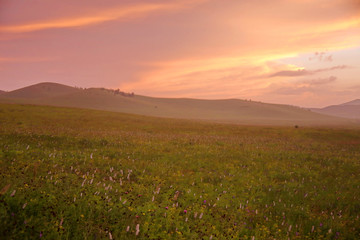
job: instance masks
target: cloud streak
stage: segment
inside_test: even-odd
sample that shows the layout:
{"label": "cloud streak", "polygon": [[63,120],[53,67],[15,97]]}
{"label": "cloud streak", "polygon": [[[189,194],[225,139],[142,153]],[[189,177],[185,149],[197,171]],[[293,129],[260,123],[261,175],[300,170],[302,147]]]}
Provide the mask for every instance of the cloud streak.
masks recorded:
{"label": "cloud streak", "polygon": [[337,80],[337,77],[333,76],[331,76],[327,78],[320,78],[316,79],[306,80],[299,82],[302,84],[307,84],[313,86],[315,86],[327,84],[334,82]]}
{"label": "cloud streak", "polygon": [[306,93],[310,93],[315,94],[320,92],[324,90],[324,86],[325,86],[336,81],[337,77],[333,76],[329,76],[331,77],[323,78],[311,79],[299,81],[292,83],[287,82],[287,83],[274,84],[270,86],[269,85],[270,93],[274,94],[285,95],[302,95]]}
{"label": "cloud streak", "polygon": [[338,65],[340,66],[336,66],[329,68],[325,68],[313,70],[299,69],[294,71],[290,70],[290,71],[288,70],[276,72],[267,76],[270,78],[277,77],[295,77],[304,76],[313,75],[317,73],[330,71],[335,70],[339,70],[349,68],[349,66],[343,65]]}
{"label": "cloud streak", "polygon": [[56,19],[46,20],[39,22],[28,23],[16,25],[2,26],[0,28],[0,32],[15,33],[21,33],[37,31],[51,29],[68,28],[81,27],[98,24],[110,21],[128,20],[130,18],[135,18],[142,17],[149,14],[162,11],[181,8],[186,6],[185,2],[181,3],[183,4],[179,3],[138,4],[131,6],[123,6],[100,11],[86,16],[77,16],[64,18],[60,19]]}

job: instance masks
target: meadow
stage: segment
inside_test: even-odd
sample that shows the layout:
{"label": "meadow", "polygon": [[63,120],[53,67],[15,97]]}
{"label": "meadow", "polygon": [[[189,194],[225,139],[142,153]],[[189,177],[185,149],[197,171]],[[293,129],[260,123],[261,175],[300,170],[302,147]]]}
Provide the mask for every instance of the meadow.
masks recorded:
{"label": "meadow", "polygon": [[251,239],[360,239],[360,129],[300,127],[245,126],[185,120],[168,119],[82,109],[10,104],[0,104],[0,239]]}

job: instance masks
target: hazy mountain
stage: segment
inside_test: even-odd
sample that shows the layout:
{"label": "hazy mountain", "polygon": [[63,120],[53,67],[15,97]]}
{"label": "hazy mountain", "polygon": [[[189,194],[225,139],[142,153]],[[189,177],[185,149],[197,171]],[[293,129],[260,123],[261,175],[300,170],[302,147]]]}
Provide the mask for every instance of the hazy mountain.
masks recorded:
{"label": "hazy mountain", "polygon": [[0,91],[0,95],[6,92],[1,90]]}
{"label": "hazy mountain", "polygon": [[357,99],[355,100],[341,104],[339,105],[360,105],[360,99]]}
{"label": "hazy mountain", "polygon": [[337,105],[328,106],[324,108],[316,109],[317,108],[311,109],[311,110],[318,113],[325,114],[332,116],[355,119],[360,119],[360,99],[357,99],[352,101]]}
{"label": "hazy mountain", "polygon": [[0,102],[21,103],[84,108],[130,113],[153,116],[175,118],[206,120],[210,121],[236,123],[252,125],[336,125],[352,124],[349,120],[324,115],[297,107],[286,105],[261,103],[236,99],[214,100],[207,100],[183,98],[157,98],[135,95],[133,96],[116,91],[97,88],[81,89],[71,87],[55,83],[42,83],[5,93],[0,96]]}

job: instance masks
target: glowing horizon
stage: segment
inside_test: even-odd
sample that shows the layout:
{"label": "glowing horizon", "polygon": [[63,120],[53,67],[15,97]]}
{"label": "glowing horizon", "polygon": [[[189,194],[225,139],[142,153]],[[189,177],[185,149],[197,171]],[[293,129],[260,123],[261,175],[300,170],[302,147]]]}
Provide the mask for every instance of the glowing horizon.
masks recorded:
{"label": "glowing horizon", "polygon": [[12,90],[41,82],[57,82],[72,86],[119,88],[129,92],[156,97],[186,97],[211,99],[228,98],[250,99],[266,102],[289,104],[307,107],[320,107],[349,101],[360,97],[360,2],[355,0],[312,1],[287,0],[263,1],[238,1],[200,0],[196,1],[182,0],[169,1],[155,0],[96,1],[90,0],[85,3],[67,1],[30,1],[6,0],[1,2],[0,51],[0,90]]}

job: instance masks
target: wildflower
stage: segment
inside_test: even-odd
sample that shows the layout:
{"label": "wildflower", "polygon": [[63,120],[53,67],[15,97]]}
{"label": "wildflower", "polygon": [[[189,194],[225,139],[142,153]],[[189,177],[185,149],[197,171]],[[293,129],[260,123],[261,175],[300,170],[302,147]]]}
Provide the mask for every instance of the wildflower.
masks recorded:
{"label": "wildflower", "polygon": [[140,230],[139,229],[139,224],[137,224],[136,227],[136,235],[138,235]]}
{"label": "wildflower", "polygon": [[16,191],[15,189],[10,195],[10,197],[13,197],[15,195]]}
{"label": "wildflower", "polygon": [[168,210],[168,207],[166,205],[165,209]]}
{"label": "wildflower", "polygon": [[127,226],[126,231],[127,233],[130,229],[130,226]]}
{"label": "wildflower", "polygon": [[187,210],[184,210],[184,213],[187,213]]}
{"label": "wildflower", "polygon": [[40,237],[40,239],[43,235],[42,230],[39,235]]}
{"label": "wildflower", "polygon": [[109,232],[109,239],[113,239],[112,236],[111,232]]}
{"label": "wildflower", "polygon": [[178,191],[177,190],[174,196],[174,201],[176,201],[178,199],[180,192]]}
{"label": "wildflower", "polygon": [[206,200],[204,200],[203,203],[206,204]]}

